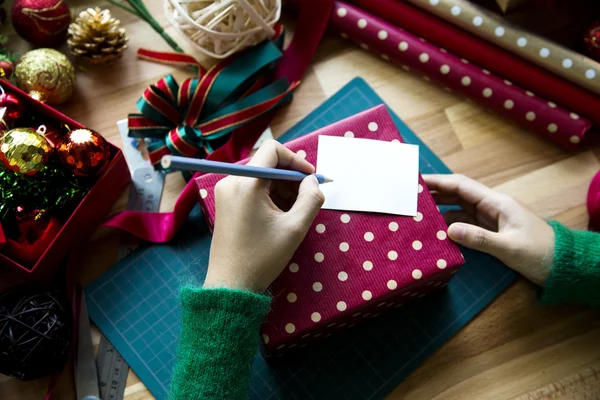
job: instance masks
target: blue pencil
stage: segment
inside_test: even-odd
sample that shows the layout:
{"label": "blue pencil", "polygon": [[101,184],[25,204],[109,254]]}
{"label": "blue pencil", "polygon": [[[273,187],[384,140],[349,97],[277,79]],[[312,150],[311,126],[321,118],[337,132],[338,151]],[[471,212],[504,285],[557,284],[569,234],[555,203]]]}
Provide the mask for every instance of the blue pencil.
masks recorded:
{"label": "blue pencil", "polygon": [[[295,181],[302,181],[308,174],[297,171],[252,166],[222,162],[169,155],[162,157],[161,162],[162,167],[166,169],[172,169],[211,173],[241,176],[274,180]],[[332,182],[332,180],[320,174],[313,174],[317,179],[319,183],[323,183]]]}

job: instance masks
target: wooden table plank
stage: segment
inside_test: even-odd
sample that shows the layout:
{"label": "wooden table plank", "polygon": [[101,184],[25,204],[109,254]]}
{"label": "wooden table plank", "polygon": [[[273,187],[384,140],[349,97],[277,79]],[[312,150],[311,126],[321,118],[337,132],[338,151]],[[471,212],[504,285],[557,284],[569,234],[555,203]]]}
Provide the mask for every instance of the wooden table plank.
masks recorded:
{"label": "wooden table plank", "polygon": [[[271,126],[275,134],[281,134],[356,76],[362,76],[416,133],[455,171],[466,174],[518,198],[541,215],[555,218],[573,227],[586,228],[585,194],[589,180],[600,167],[600,149],[573,154],[566,153],[511,123],[375,56],[328,34],[320,45],[311,67],[297,91],[293,103],[281,110]],[[539,305],[535,288],[529,283],[518,281],[404,381],[388,398],[393,399],[595,399],[600,398],[600,315],[598,311],[574,307],[549,308]],[[78,72],[78,90],[70,102],[58,108],[75,119],[101,132],[114,143],[122,145],[114,122],[137,110],[134,105],[144,89],[167,73],[172,73],[178,80],[191,75],[187,71],[137,60],[134,52],[139,46],[168,51],[168,45],[142,21],[110,5],[115,17],[120,18],[130,37],[130,48],[116,65]],[[82,280],[88,282],[101,274],[114,263],[118,239],[113,231],[101,230],[90,240],[82,264]],[[0,400],[30,400],[42,398],[48,381],[21,382],[0,376]],[[162,2],[147,3],[161,25],[191,54],[203,61],[209,61],[183,40],[167,22],[162,11]],[[168,179],[161,211],[170,210],[185,182],[174,173]],[[152,399],[150,394],[134,373],[129,374],[126,392],[126,400]],[[56,399],[73,399],[71,374],[67,373],[59,382]],[[108,6],[106,2],[83,0],[69,2],[76,13],[90,5]],[[24,51],[30,47],[20,40],[15,42],[15,50]],[[123,210],[126,200],[125,193],[113,210]],[[95,329],[93,342],[98,343],[99,335]]]}

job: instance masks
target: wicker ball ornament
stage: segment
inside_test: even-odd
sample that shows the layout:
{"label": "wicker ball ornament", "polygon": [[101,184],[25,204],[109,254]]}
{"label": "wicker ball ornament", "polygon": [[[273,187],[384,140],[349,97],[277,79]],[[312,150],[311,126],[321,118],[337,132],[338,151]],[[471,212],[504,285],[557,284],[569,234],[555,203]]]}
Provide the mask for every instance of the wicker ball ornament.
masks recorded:
{"label": "wicker ball ornament", "polygon": [[80,13],[73,23],[69,25],[67,44],[71,53],[80,59],[93,64],[111,64],[121,57],[123,53],[127,48],[128,39],[124,29],[120,27],[120,21],[112,17],[109,10],[96,7],[85,10]]}
{"label": "wicker ball ornament", "polygon": [[247,47],[255,45],[266,39],[273,37],[275,33],[273,27],[280,17],[281,11],[281,0],[165,0],[165,11],[167,19],[178,30],[198,49],[209,56],[220,59],[225,58]]}
{"label": "wicker ball ornament", "polygon": [[65,364],[67,357],[72,335],[71,313],[63,296],[53,290],[45,291],[33,286],[20,286],[3,293],[0,297],[0,373],[23,380],[37,379],[51,374],[61,369]]}

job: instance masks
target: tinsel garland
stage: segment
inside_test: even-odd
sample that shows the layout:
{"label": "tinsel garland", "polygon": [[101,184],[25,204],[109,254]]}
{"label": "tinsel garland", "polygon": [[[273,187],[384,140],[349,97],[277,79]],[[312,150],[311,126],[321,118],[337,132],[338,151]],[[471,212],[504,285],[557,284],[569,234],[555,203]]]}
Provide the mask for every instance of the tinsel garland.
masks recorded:
{"label": "tinsel garland", "polygon": [[50,213],[54,216],[70,215],[72,208],[77,205],[93,185],[93,181],[76,177],[52,158],[42,169],[32,176],[24,176],[0,166],[0,221],[9,223],[16,220],[20,212],[32,213],[36,218],[43,213]]}

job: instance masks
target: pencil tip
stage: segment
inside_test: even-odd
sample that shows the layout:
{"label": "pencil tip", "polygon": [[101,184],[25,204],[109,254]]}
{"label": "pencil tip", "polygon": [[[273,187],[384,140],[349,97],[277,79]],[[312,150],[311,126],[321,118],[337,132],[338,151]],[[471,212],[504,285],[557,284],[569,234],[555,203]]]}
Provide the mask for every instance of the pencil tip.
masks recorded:
{"label": "pencil tip", "polygon": [[324,182],[322,183],[326,183],[333,182],[333,179],[330,178],[326,176],[323,176],[324,180],[323,178]]}
{"label": "pencil tip", "polygon": [[165,156],[163,156],[161,160],[161,166],[165,169],[166,169],[170,168],[171,164],[171,157],[167,155]]}

